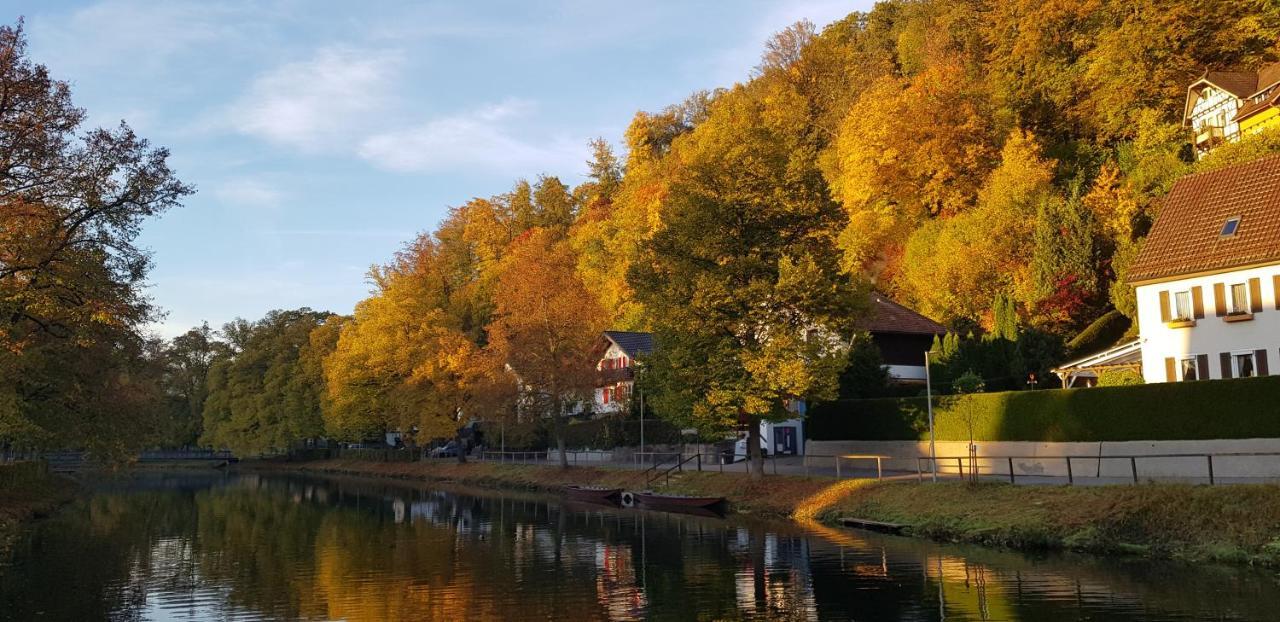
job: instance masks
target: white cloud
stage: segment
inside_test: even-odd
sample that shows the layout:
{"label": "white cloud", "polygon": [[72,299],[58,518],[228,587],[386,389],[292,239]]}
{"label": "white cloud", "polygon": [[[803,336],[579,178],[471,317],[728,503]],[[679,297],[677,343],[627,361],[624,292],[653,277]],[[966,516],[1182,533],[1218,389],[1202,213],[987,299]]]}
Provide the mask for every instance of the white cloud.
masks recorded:
{"label": "white cloud", "polygon": [[337,46],[320,49],[310,60],[287,63],[258,76],[247,91],[229,110],[227,119],[237,132],[262,138],[274,143],[312,151],[339,146],[358,135],[381,115],[390,109],[394,101],[392,86],[401,65],[401,55],[393,52]]}
{"label": "white cloud", "polygon": [[478,168],[509,173],[526,174],[572,166],[582,169],[586,156],[586,139],[577,141],[564,137],[535,140],[519,136],[516,121],[529,115],[534,107],[532,102],[519,99],[509,99],[500,103],[487,105],[467,112],[435,118],[415,127],[376,134],[366,139],[359,148],[360,156],[380,167],[401,172],[421,172]]}
{"label": "white cloud", "polygon": [[92,69],[110,66],[127,67],[134,73],[148,73],[165,65],[172,56],[183,53],[195,53],[197,47],[236,37],[243,32],[241,21],[247,18],[244,9],[225,3],[193,2],[179,1],[160,3],[131,0],[107,0],[76,10],[64,20],[33,19],[30,24],[33,42],[42,48],[41,59],[56,69]]}
{"label": "white cloud", "polygon": [[269,184],[259,179],[247,178],[234,178],[216,185],[213,189],[213,193],[224,202],[251,207],[277,207],[284,196],[281,191]]}

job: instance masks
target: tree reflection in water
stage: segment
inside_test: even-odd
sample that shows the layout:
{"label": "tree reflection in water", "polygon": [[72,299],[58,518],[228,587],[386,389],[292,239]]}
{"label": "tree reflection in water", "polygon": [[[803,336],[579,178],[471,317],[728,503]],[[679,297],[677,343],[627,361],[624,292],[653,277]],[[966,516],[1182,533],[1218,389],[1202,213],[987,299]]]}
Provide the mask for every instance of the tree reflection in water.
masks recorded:
{"label": "tree reflection in water", "polygon": [[697,518],[569,504],[547,497],[467,493],[367,480],[185,473],[144,475],[102,483],[91,497],[33,529],[0,568],[0,619],[292,619],[296,620],[545,619],[591,620],[676,619],[1076,620],[1085,617],[1138,620],[1170,618],[1267,619],[1280,603],[1271,574],[1246,570],[1116,562],[1080,556],[1035,557],[811,526]]}

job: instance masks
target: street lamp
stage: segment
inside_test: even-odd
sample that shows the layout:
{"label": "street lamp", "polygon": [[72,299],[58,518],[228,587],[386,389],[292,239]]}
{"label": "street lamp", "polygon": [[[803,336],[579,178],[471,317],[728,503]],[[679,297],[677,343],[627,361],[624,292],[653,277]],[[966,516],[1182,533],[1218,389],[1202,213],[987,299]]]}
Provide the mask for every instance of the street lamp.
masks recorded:
{"label": "street lamp", "polygon": [[929,360],[929,351],[925,351],[926,390],[930,448],[932,482],[937,483],[937,467],[936,446],[934,430],[934,420],[931,395],[931,378]]}

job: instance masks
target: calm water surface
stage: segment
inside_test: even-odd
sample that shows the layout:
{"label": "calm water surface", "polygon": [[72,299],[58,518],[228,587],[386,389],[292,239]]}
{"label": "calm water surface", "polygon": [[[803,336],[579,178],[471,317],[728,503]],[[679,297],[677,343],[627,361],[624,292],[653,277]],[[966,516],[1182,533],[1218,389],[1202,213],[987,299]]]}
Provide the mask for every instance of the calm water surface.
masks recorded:
{"label": "calm water surface", "polygon": [[1081,556],[1038,557],[847,531],[580,506],[545,497],[475,494],[374,481],[281,475],[153,473],[100,483],[92,494],[55,517],[37,524],[0,565],[0,620],[624,620],[815,619],[850,620],[1280,620],[1280,584],[1274,571],[1113,561]]}

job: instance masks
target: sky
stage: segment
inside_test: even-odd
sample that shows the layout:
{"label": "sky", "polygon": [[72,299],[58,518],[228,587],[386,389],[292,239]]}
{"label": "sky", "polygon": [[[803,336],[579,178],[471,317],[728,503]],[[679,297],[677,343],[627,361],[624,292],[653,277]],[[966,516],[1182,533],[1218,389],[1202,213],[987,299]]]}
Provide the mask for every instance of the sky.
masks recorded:
{"label": "sky", "polygon": [[171,149],[170,165],[199,191],[178,208],[146,224],[139,242],[154,253],[149,293],[167,314],[152,329],[168,338],[206,321],[216,328],[237,317],[255,320],[270,310],[305,307],[346,314],[370,292],[364,275],[420,232],[432,230],[452,205],[508,191],[517,179],[550,174],[573,186],[584,180],[589,140],[600,136],[617,145],[636,111],[661,109],[700,89],[728,86],[748,78],[769,35],[804,17],[821,27],[856,10],[869,10],[872,0],[757,0],[616,2],[605,0],[410,2],[300,0],[28,1],[0,0],[4,20],[25,19],[30,56],[72,86],[74,101],[88,111],[90,126],[116,126],[122,119],[153,144]]}

